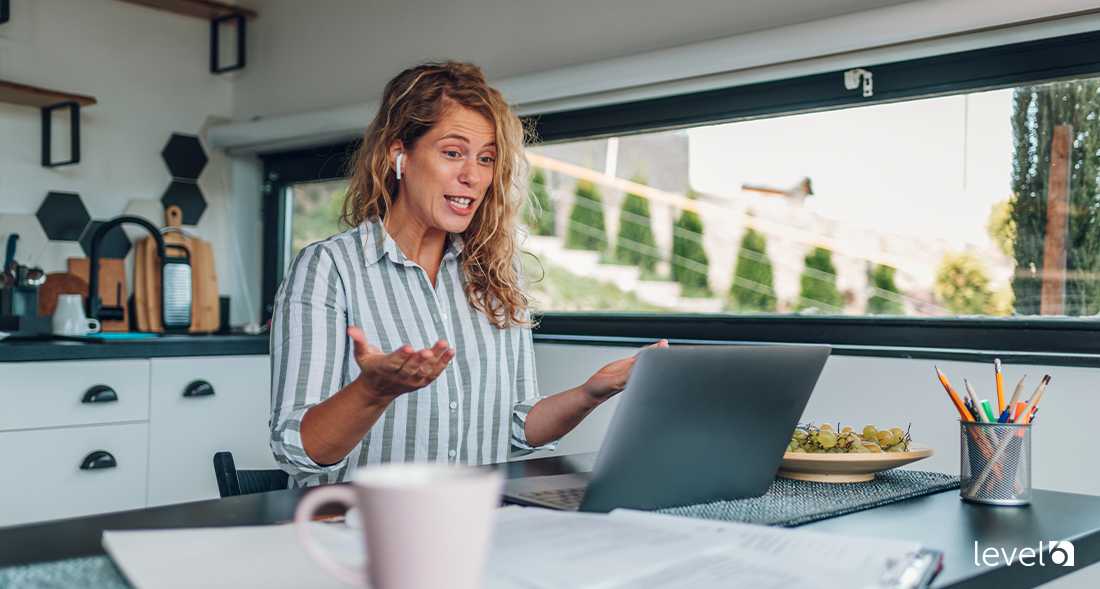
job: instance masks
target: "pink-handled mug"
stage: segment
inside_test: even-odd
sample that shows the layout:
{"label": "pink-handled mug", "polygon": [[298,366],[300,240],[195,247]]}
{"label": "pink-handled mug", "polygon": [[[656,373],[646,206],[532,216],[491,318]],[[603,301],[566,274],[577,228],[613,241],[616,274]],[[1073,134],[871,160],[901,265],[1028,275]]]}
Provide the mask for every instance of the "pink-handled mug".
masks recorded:
{"label": "pink-handled mug", "polygon": [[[431,463],[389,463],[360,469],[354,473],[352,484],[324,486],[308,493],[300,500],[295,513],[297,536],[307,555],[322,568],[338,579],[357,585],[369,585],[374,589],[426,589],[431,588],[474,589],[481,586],[488,557],[496,509],[499,505],[503,484],[502,472],[486,467],[457,467]],[[366,547],[366,566],[362,569],[354,569],[336,561],[311,534],[309,524],[319,507],[333,503],[359,508]]]}

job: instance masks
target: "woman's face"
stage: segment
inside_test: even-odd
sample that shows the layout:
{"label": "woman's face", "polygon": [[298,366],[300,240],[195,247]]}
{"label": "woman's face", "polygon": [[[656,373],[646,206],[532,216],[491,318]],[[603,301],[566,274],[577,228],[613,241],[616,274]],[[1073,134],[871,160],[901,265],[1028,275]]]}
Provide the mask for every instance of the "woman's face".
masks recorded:
{"label": "woman's face", "polygon": [[396,162],[396,155],[403,152],[402,179],[398,181],[398,193],[394,209],[408,215],[408,219],[394,219],[403,223],[412,222],[420,226],[422,231],[435,229],[459,234],[466,230],[492,182],[497,150],[494,125],[481,114],[463,107],[456,106],[449,109],[435,126],[421,138],[410,151],[398,141],[391,146],[391,162]]}

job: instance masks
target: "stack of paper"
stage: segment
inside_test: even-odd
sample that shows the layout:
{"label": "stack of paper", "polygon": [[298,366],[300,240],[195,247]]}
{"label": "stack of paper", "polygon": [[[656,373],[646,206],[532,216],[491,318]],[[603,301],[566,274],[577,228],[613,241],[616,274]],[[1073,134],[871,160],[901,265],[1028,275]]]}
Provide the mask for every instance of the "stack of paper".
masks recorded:
{"label": "stack of paper", "polygon": [[[500,510],[484,587],[491,589],[562,589],[595,588],[649,589],[678,587],[775,589],[796,586],[842,586],[854,589],[894,587],[921,547],[913,542],[860,538],[746,524],[727,523],[625,510],[604,514],[571,513],[529,508],[509,508]],[[137,589],[262,586],[267,587],[346,587],[315,566],[299,548],[292,525],[225,528],[104,532],[104,546],[121,571]],[[317,537],[348,565],[362,562],[361,532],[339,524],[312,523]],[[425,565],[430,567],[431,555],[424,554]]]}

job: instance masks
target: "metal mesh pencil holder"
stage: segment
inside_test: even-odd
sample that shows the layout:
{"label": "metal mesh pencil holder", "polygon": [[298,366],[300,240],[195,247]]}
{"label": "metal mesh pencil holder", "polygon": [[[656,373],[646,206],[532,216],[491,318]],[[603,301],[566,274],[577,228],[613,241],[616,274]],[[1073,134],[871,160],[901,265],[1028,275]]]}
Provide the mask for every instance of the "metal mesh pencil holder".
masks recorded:
{"label": "metal mesh pencil holder", "polygon": [[960,494],[963,500],[980,503],[999,505],[1029,505],[1032,499],[1031,472],[1031,424],[991,423],[960,421],[961,437]]}

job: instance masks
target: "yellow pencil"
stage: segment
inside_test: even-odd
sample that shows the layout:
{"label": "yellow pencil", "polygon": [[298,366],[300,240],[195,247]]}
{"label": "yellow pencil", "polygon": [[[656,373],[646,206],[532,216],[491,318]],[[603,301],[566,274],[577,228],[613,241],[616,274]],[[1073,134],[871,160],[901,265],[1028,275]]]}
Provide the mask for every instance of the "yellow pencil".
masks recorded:
{"label": "yellow pencil", "polygon": [[934,366],[941,382],[963,420],[968,421],[974,421],[972,416],[948,381],[944,373],[939,368]]}
{"label": "yellow pencil", "polygon": [[999,358],[995,358],[994,362],[998,407],[996,415],[999,416],[1004,411],[1005,407],[1003,376],[1001,366],[1001,362]]}

